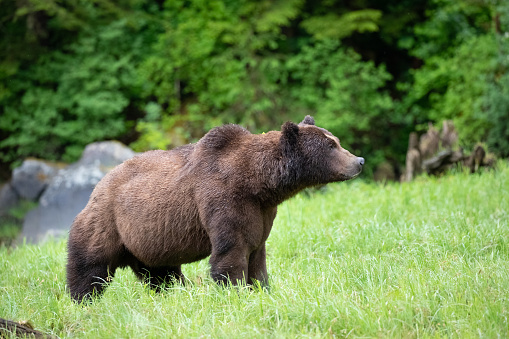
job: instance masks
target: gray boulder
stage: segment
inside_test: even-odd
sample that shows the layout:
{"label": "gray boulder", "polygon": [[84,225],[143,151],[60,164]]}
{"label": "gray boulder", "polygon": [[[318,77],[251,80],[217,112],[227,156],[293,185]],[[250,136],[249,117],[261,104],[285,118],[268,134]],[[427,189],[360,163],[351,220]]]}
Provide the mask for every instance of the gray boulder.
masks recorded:
{"label": "gray boulder", "polygon": [[102,167],[107,171],[128,159],[132,158],[136,153],[118,141],[106,141],[102,142],[98,142],[87,145],[78,163],[80,165],[90,165]]}
{"label": "gray boulder", "polygon": [[57,237],[66,235],[75,217],[86,205],[95,186],[110,169],[135,155],[133,151],[119,142],[110,141],[94,143],[87,146],[81,158],[78,162],[58,171],[42,194],[39,200],[39,206],[26,215],[23,226],[22,237],[26,239],[28,243],[42,243],[50,237]]}
{"label": "gray boulder", "polygon": [[26,159],[20,167],[14,169],[12,174],[11,185],[20,198],[29,200],[36,201],[52,179],[57,173],[59,166],[56,164],[36,159]]}

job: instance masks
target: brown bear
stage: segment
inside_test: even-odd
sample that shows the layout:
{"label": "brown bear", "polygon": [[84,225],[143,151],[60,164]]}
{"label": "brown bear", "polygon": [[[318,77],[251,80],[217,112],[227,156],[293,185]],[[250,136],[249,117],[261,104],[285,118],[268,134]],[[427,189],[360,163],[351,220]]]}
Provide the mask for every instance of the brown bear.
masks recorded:
{"label": "brown bear", "polygon": [[307,116],[299,125],[286,121],[281,130],[260,134],[252,134],[244,128],[232,124],[214,128],[196,143],[187,145],[168,151],[159,150],[146,152],[126,161],[109,172],[96,186],[87,205],[74,221],[69,233],[68,248],[67,279],[71,297],[78,301],[100,294],[118,267],[130,266],[138,277],[155,287],[178,280],[184,282],[181,266],[210,256],[211,276],[217,282],[237,284],[258,281],[263,285],[268,284],[265,243],[277,212],[277,205],[307,187],[351,179],[361,172],[365,159],[353,155],[341,147],[338,139],[325,129],[315,126],[313,117]]}

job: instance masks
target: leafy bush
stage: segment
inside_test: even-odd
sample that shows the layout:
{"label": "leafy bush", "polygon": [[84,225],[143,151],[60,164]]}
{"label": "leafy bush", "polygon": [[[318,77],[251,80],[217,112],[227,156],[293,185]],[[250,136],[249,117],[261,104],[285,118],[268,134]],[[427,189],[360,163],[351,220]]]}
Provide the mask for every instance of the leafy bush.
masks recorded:
{"label": "leafy bush", "polygon": [[154,47],[152,55],[145,60],[142,67],[142,81],[145,85],[143,94],[148,98],[155,98],[159,106],[160,116],[156,119],[146,117],[137,125],[143,141],[135,143],[135,147],[147,146],[154,147],[161,144],[164,137],[173,145],[195,139],[212,127],[224,123],[239,123],[253,130],[262,130],[281,122],[284,118],[284,108],[277,83],[284,66],[279,56],[273,54],[283,39],[281,25],[287,25],[297,14],[302,1],[290,1],[278,3],[245,1],[232,2],[195,0],[190,2],[182,1],[168,2],[164,8],[165,30]]}
{"label": "leafy bush", "polygon": [[[498,2],[491,4],[481,2],[473,3],[469,1],[435,0],[433,8],[428,11],[429,20],[415,27],[415,38],[411,43],[411,53],[423,59],[425,65],[412,71],[414,83],[408,88],[407,109],[420,117],[420,123],[427,119],[439,123],[443,120],[452,119],[458,129],[461,145],[471,149],[478,141],[486,141],[491,150],[503,156],[509,155],[507,142],[509,133],[507,93],[507,39],[499,35],[497,29],[505,30],[509,27],[505,24],[509,17],[509,6]],[[493,16],[503,20],[502,27],[493,27]]]}
{"label": "leafy bush", "polygon": [[[490,149],[505,157],[509,157],[509,60],[507,56],[509,55],[509,36],[507,33],[503,36],[499,36],[498,49],[497,68],[493,74],[488,75],[488,84],[477,108],[476,117],[490,126],[486,133],[486,141]],[[509,5],[505,8],[509,13]],[[507,27],[509,30],[509,21]]]}
{"label": "leafy bush", "polygon": [[[132,146],[138,150],[175,145],[198,138],[210,128],[221,123],[239,123],[254,131],[277,129],[282,122],[289,119],[300,121],[305,114],[314,114],[321,125],[340,135],[348,145],[355,143],[359,151],[362,144],[374,142],[371,131],[376,119],[391,110],[392,103],[387,92],[380,89],[391,76],[383,66],[377,67],[370,61],[362,61],[360,55],[342,45],[338,40],[310,38],[306,40],[288,41],[282,30],[283,25],[290,25],[301,9],[301,1],[274,3],[265,2],[258,7],[249,1],[234,3],[195,0],[191,2],[173,2],[165,7],[165,15],[168,19],[163,33],[154,47],[154,52],[142,66],[145,86],[144,96],[157,100],[147,107],[155,113],[149,114],[136,125],[141,138]],[[353,21],[347,35],[356,30]],[[377,11],[368,12],[375,19]],[[308,22],[304,27],[315,27]]]}
{"label": "leafy bush", "polygon": [[17,70],[16,74],[3,83],[6,95],[0,98],[0,131],[7,136],[0,142],[0,156],[3,161],[11,162],[29,156],[34,156],[49,159],[76,160],[85,145],[94,141],[121,137],[127,130],[128,118],[126,114],[129,110],[135,111],[140,89],[137,85],[137,64],[149,52],[147,47],[154,33],[149,21],[143,18],[133,21],[125,18],[111,21],[102,25],[82,27],[76,39],[56,50],[41,54],[35,61],[24,68]]}
{"label": "leafy bush", "polygon": [[431,120],[439,122],[444,119],[451,119],[455,122],[460,138],[460,142],[467,147],[471,147],[485,136],[490,126],[485,119],[480,119],[476,112],[476,106],[488,88],[487,75],[493,74],[496,68],[496,45],[494,36],[488,34],[471,38],[459,46],[450,57],[439,56],[430,58],[424,66],[415,72],[415,81],[411,95],[417,102],[426,99],[427,104],[428,116]]}
{"label": "leafy bush", "polygon": [[30,68],[22,72],[9,88],[22,99],[18,103],[15,96],[4,104],[4,112],[0,121],[0,129],[9,132],[9,136],[0,143],[0,147],[10,150],[6,160],[31,155],[53,160],[61,154],[64,160],[75,160],[81,153],[83,147],[90,142],[119,137],[126,131],[126,122],[123,113],[135,94],[136,64],[143,48],[143,37],[131,38],[132,31],[123,19],[89,32],[83,33],[79,39],[61,51],[56,51],[43,56]]}

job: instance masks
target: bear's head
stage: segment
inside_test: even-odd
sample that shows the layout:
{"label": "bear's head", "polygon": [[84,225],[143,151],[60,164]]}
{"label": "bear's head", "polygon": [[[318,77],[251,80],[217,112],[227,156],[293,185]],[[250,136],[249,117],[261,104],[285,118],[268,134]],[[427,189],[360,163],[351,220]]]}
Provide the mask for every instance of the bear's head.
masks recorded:
{"label": "bear's head", "polygon": [[332,182],[349,180],[360,174],[365,160],[352,154],[347,150],[341,147],[339,139],[323,128],[316,126],[313,118],[308,115],[301,123],[297,124],[290,122],[286,122],[282,127],[280,143],[283,155],[287,163],[288,173],[291,178],[307,186],[324,184]]}

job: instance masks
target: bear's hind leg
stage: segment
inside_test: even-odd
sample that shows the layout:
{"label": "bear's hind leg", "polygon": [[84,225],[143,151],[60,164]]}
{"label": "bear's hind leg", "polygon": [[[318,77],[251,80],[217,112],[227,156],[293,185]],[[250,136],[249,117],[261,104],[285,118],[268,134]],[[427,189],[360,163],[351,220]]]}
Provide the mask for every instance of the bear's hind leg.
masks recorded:
{"label": "bear's hind leg", "polygon": [[151,288],[155,288],[159,292],[164,285],[170,285],[176,282],[184,283],[184,276],[181,270],[181,266],[149,267],[139,262],[131,266],[137,277],[142,281],[149,284]]}

